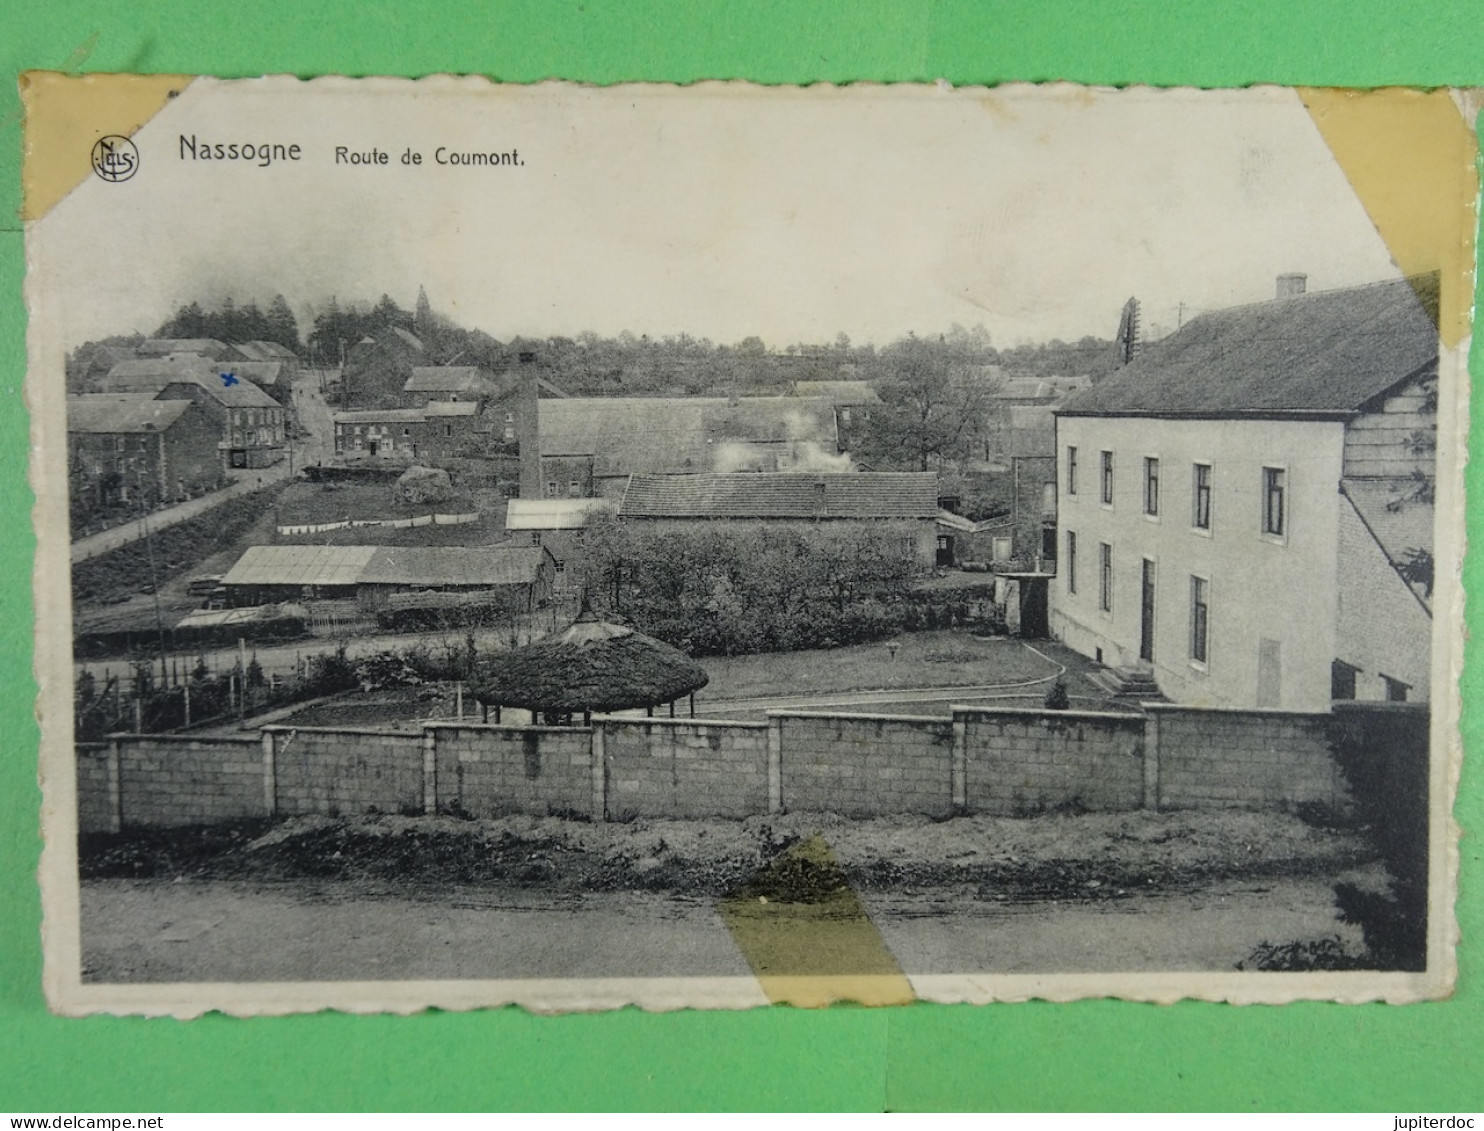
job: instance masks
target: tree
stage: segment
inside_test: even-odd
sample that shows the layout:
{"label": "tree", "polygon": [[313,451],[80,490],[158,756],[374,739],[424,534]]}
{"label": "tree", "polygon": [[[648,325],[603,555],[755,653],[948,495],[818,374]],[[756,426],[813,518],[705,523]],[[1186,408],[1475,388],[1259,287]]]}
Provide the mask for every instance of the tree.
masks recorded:
{"label": "tree", "polygon": [[297,321],[283,294],[278,294],[273,299],[265,315],[267,325],[264,340],[275,342],[297,353],[302,349]]}
{"label": "tree", "polygon": [[858,454],[875,469],[906,466],[922,471],[940,469],[945,461],[955,461],[968,455],[968,444],[989,387],[966,362],[964,351],[954,349],[944,340],[934,342],[911,335],[880,350],[876,360],[876,390],[882,402],[869,413]]}
{"label": "tree", "polygon": [[431,334],[434,328],[433,322],[434,316],[425,288],[419,285],[413,321],[413,332],[420,336],[426,337]]}

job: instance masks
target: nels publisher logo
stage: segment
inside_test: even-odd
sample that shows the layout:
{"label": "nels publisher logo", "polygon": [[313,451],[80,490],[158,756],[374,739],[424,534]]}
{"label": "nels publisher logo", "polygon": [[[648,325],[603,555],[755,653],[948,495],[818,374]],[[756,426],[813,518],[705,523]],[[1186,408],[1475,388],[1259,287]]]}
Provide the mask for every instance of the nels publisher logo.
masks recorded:
{"label": "nels publisher logo", "polygon": [[128,138],[118,135],[108,135],[99,139],[93,147],[91,157],[92,168],[96,175],[106,181],[116,183],[128,180],[137,172],[140,160],[138,150]]}

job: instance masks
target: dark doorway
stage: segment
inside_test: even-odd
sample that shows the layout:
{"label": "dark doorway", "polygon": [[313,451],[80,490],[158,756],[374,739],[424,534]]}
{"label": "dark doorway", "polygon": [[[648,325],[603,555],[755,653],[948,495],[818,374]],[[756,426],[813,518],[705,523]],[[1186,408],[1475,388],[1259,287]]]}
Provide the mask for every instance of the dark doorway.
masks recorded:
{"label": "dark doorway", "polygon": [[1048,579],[1044,577],[1023,577],[1018,580],[1020,619],[1019,636],[1029,639],[1044,639],[1049,637],[1049,588]]}
{"label": "dark doorway", "polygon": [[1142,565],[1140,660],[1152,662],[1154,658],[1155,562],[1144,558]]}
{"label": "dark doorway", "polygon": [[948,568],[954,566],[954,539],[952,535],[937,535],[936,566],[940,568]]}

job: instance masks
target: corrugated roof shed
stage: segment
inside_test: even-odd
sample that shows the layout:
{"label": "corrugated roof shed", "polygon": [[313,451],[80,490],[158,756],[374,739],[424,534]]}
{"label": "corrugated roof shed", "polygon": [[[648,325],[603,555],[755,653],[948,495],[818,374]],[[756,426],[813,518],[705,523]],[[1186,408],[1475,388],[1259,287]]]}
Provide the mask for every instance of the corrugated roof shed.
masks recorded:
{"label": "corrugated roof shed", "polygon": [[97,382],[100,392],[157,392],[172,382],[183,379],[195,379],[202,374],[214,371],[216,363],[208,359],[191,357],[187,358],[134,358],[117,363]]}
{"label": "corrugated roof shed", "polygon": [[248,342],[232,343],[235,348],[250,360],[261,361],[278,361],[297,360],[297,355],[292,350],[278,342],[262,340],[253,340]]}
{"label": "corrugated roof shed", "polygon": [[496,547],[471,548],[457,547],[378,547],[361,574],[360,584],[385,584],[432,588],[447,587],[488,587],[527,584],[536,579],[545,550],[539,547]]}
{"label": "corrugated roof shed", "polygon": [[191,408],[190,401],[159,401],[145,394],[88,394],[67,397],[67,428],[69,432],[99,434],[140,433],[165,430]]}
{"label": "corrugated roof shed", "polygon": [[366,567],[379,548],[372,546],[250,546],[223,578],[222,584],[229,586],[349,586],[357,583]]}
{"label": "corrugated roof shed", "polygon": [[938,517],[937,476],[932,473],[861,473],[829,474],[749,473],[663,476],[636,476],[631,479],[619,507],[620,517],[930,519]]}
{"label": "corrugated roof shed", "polygon": [[510,499],[507,503],[505,530],[556,530],[579,529],[585,527],[592,513],[612,512],[617,509],[613,500],[604,498],[562,499]]}
{"label": "corrugated roof shed", "polygon": [[1435,322],[1419,296],[1427,297],[1426,284],[1399,280],[1352,288],[1312,293],[1200,315],[1175,334],[1149,346],[1127,366],[1066,401],[1058,411],[1064,415],[1146,415],[1211,417],[1268,413],[1351,413],[1437,361],[1438,335]]}

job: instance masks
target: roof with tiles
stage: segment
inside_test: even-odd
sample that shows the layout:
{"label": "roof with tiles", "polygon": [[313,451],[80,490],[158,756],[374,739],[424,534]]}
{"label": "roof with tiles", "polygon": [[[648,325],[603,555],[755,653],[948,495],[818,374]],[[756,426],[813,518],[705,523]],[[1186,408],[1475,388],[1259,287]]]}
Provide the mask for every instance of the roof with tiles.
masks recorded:
{"label": "roof with tiles", "polygon": [[160,401],[144,394],[87,394],[67,397],[67,427],[69,432],[103,434],[140,433],[166,430],[191,408],[190,401]]}
{"label": "roof with tiles", "polygon": [[415,366],[404,385],[404,392],[462,392],[478,390],[487,382],[493,379],[491,374],[477,366]]}
{"label": "roof with tiles", "polygon": [[1436,276],[1292,296],[1200,315],[1172,336],[1149,346],[1128,365],[1065,402],[1057,412],[1062,415],[1226,417],[1244,415],[1343,415],[1358,412],[1396,385],[1435,366],[1440,344],[1436,327]]}
{"label": "roof with tiles", "polygon": [[662,518],[762,518],[937,519],[937,476],[932,473],[861,473],[828,474],[752,473],[661,476],[633,476],[624,492],[619,511],[621,517]]}

